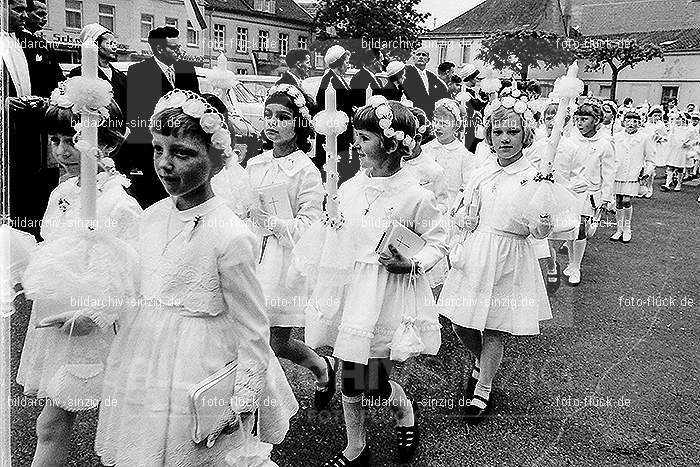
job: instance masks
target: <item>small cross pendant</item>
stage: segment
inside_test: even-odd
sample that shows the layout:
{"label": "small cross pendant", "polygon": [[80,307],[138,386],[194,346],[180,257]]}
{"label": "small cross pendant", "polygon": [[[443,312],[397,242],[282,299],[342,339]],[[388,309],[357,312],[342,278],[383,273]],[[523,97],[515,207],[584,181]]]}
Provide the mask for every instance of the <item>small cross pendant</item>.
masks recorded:
{"label": "small cross pendant", "polygon": [[365,216],[369,213],[370,209],[368,206],[364,211],[364,214]]}

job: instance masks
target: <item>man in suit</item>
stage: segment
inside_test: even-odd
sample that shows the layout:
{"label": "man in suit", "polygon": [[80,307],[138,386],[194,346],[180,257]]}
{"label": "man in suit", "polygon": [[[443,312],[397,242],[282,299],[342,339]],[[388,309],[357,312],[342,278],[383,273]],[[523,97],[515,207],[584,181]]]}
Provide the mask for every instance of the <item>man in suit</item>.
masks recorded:
{"label": "man in suit", "polygon": [[309,77],[311,69],[311,56],[309,51],[305,49],[293,49],[288,51],[285,57],[285,61],[289,69],[284,72],[276,84],[286,84],[295,86],[303,93],[306,99],[309,111],[312,116],[318,111],[314,97],[305,92],[302,84],[303,80]]}
{"label": "man in suit", "polygon": [[437,73],[439,77],[449,88],[451,81],[451,79],[454,73],[455,68],[455,64],[451,62],[447,61],[440,64],[437,69]]}
{"label": "man in suit", "polygon": [[416,107],[421,108],[426,114],[429,120],[433,118],[435,103],[440,99],[445,98],[449,98],[449,93],[446,85],[440,78],[430,71],[425,69],[430,58],[429,51],[422,47],[414,51],[413,55],[414,65],[407,65],[404,86],[405,93],[408,99],[412,101]]}
{"label": "man in suit", "polygon": [[53,54],[43,39],[24,30],[29,11],[26,0],[8,0],[8,30],[0,32],[0,52],[3,62],[3,79],[6,84],[8,98],[6,102],[9,112],[8,127],[10,167],[10,215],[14,226],[38,236],[40,223],[51,191],[58,183],[58,169],[48,167],[46,136],[41,124],[50,93],[64,77]]}
{"label": "man in suit", "polygon": [[[324,58],[325,63],[328,68],[321,81],[316,98],[317,103],[320,110],[325,109],[325,93],[330,85],[336,90],[336,101],[337,109],[346,113],[349,118],[348,128],[345,132],[338,136],[337,145],[339,159],[338,164],[339,184],[355,175],[359,169],[359,160],[357,156],[353,156],[350,150],[353,137],[353,131],[351,122],[354,115],[349,86],[344,77],[349,67],[350,52],[339,45],[333,45],[327,51]],[[325,135],[316,135],[316,156],[313,161],[325,177],[323,168],[326,158],[326,152],[323,147],[326,141]]]}
{"label": "man in suit", "polygon": [[155,106],[160,98],[175,88],[200,93],[199,85],[193,64],[179,60],[180,52],[179,31],[173,27],[165,26],[151,30],[148,39],[153,56],[130,66],[127,73],[127,95],[126,99],[127,123],[131,131],[126,147],[122,153],[129,158],[123,163],[129,170],[132,185],[130,191],[144,209],[167,196],[156,174],[153,163],[153,154],[151,145],[152,137],[148,128]]}
{"label": "man in suit", "polygon": [[[111,63],[117,61],[117,44],[114,35],[108,29],[97,23],[93,23],[85,26],[81,32],[81,42],[88,40],[94,41],[98,47],[98,77],[110,82],[112,86],[114,99],[119,106],[125,119],[127,110],[127,98],[126,94],[127,82],[127,78],[125,74],[115,68]],[[81,65],[72,69],[69,73],[69,77],[79,76],[81,73]]]}
{"label": "man in suit", "polygon": [[358,60],[361,69],[352,77],[350,84],[353,106],[359,108],[366,104],[366,90],[369,86],[373,90],[373,94],[382,87],[375,77],[376,74],[382,72],[383,62],[384,57],[381,51],[376,48],[363,50],[359,55]]}

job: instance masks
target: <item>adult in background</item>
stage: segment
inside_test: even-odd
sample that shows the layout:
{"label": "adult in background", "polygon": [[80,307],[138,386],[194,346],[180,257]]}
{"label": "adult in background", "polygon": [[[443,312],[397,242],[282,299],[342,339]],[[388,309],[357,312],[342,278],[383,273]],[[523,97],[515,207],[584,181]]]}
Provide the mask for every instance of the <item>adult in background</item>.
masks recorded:
{"label": "adult in background", "polygon": [[475,153],[477,144],[484,139],[477,138],[476,129],[481,123],[482,113],[486,105],[486,101],[482,100],[480,94],[476,89],[477,83],[480,79],[480,70],[472,64],[466,64],[459,72],[458,76],[462,79],[463,86],[462,89],[463,93],[459,95],[458,100],[465,114],[464,137],[465,146],[470,152]]}
{"label": "adult in background", "polygon": [[405,71],[406,65],[400,61],[392,61],[387,66],[386,71],[377,74],[378,77],[387,79],[385,83],[376,93],[385,97],[389,100],[400,101],[405,97],[404,89],[403,85],[405,81]]}
{"label": "adult in background", "polygon": [[357,60],[360,67],[359,71],[352,77],[350,84],[353,106],[357,108],[364,106],[366,102],[366,90],[369,86],[373,90],[373,94],[381,87],[375,76],[382,71],[384,58],[382,52],[376,48],[362,50],[358,55]]}
{"label": "adult in background", "polygon": [[123,161],[123,168],[129,172],[132,183],[130,191],[144,209],[167,196],[153,166],[152,136],[149,130],[149,121],[157,102],[163,95],[176,88],[200,93],[194,65],[179,59],[181,47],[178,39],[179,31],[172,26],[157,27],[149,32],[148,40],[153,56],[130,66],[127,73],[127,123],[131,130],[126,147],[121,153],[128,159]]}
{"label": "adult in background", "polygon": [[25,23],[25,30],[31,34],[35,35],[40,31],[44,29],[47,23],[47,7],[45,2],[40,1],[28,0],[27,5],[28,12],[27,19]]}
{"label": "adult in background", "polygon": [[43,143],[47,140],[41,124],[48,96],[63,77],[60,68],[42,39],[24,30],[28,13],[26,0],[9,0],[7,31],[0,31],[0,53],[3,63],[2,71],[8,97],[6,103],[9,113],[8,126],[10,169],[10,214],[13,227],[38,235],[40,223],[51,191],[58,183],[58,169],[48,167],[48,158]]}
{"label": "adult in background", "polygon": [[452,78],[454,74],[455,68],[455,64],[451,62],[447,61],[442,63],[438,66],[437,71],[438,76],[445,84],[445,85],[449,87]]}
{"label": "adult in background", "polygon": [[404,84],[404,88],[407,98],[413,102],[415,107],[422,109],[426,114],[428,119],[432,120],[434,111],[435,103],[442,98],[449,98],[448,89],[444,82],[436,75],[430,71],[425,70],[430,58],[429,52],[427,48],[421,47],[413,52],[413,57],[414,65],[406,65],[406,76]]}
{"label": "adult in background", "polygon": [[[126,93],[127,81],[126,75],[115,68],[111,63],[117,61],[117,45],[114,34],[103,26],[97,23],[93,23],[85,26],[82,30],[80,36],[81,43],[87,40],[94,41],[98,47],[98,77],[111,83],[113,91],[113,97],[119,106],[123,115],[126,115],[127,107]],[[81,74],[81,65],[72,69],[69,73],[69,77],[78,76]]]}
{"label": "adult in background", "polygon": [[[337,146],[339,159],[338,164],[339,184],[352,177],[356,174],[360,166],[358,157],[352,155],[350,148],[353,136],[352,119],[354,112],[349,86],[344,77],[349,67],[350,52],[339,45],[333,45],[327,51],[324,57],[324,61],[328,69],[322,78],[316,98],[317,103],[320,110],[325,109],[325,93],[330,85],[336,90],[336,97],[337,109],[346,113],[349,119],[347,130],[337,137]],[[316,135],[316,155],[314,163],[326,178],[323,168],[326,157],[325,144],[327,139],[322,135]]]}
{"label": "adult in background", "polygon": [[276,84],[286,84],[296,86],[304,95],[307,102],[307,107],[312,117],[318,110],[314,97],[305,92],[302,84],[303,80],[309,77],[312,68],[311,63],[311,55],[309,51],[305,49],[292,49],[285,55],[285,61],[289,69],[282,74]]}

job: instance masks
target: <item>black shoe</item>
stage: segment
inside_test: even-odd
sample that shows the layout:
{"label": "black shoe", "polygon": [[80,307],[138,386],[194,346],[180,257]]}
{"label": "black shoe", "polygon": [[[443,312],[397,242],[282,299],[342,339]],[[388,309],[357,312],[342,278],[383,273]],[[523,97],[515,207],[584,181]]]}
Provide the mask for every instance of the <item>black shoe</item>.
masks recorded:
{"label": "black shoe", "polygon": [[465,390],[465,398],[469,400],[474,396],[474,392],[478,379],[473,377],[470,373]]}
{"label": "black shoe", "polygon": [[481,409],[476,406],[469,404],[466,408],[464,412],[466,419],[467,423],[473,426],[478,424],[483,421],[491,410],[490,396],[488,400],[476,395],[473,397],[485,403],[485,408]]}
{"label": "black shoe", "polygon": [[555,272],[550,272],[547,267],[546,282],[546,289],[549,295],[554,295],[559,288],[561,283],[561,272],[559,263],[555,261]]}
{"label": "black shoe", "polygon": [[323,356],[325,362],[326,362],[328,374],[328,383],[326,387],[321,389],[316,386],[314,396],[314,406],[317,411],[323,410],[328,406],[336,392],[336,376],[338,361],[339,360],[334,358],[334,365],[329,362],[331,357]]}
{"label": "black shoe", "polygon": [[663,183],[660,187],[661,190],[665,192],[666,192],[670,191],[670,187],[664,184]]}
{"label": "black shoe", "polygon": [[350,460],[345,457],[342,452],[337,454],[332,458],[328,460],[324,463],[322,467],[370,467],[371,454],[369,450],[369,446],[366,445],[364,449],[360,455],[354,460]]}
{"label": "black shoe", "polygon": [[414,414],[414,425],[410,427],[405,427],[397,426],[395,429],[397,437],[397,456],[399,464],[405,464],[410,462],[413,458],[418,448],[420,440],[420,436],[418,420],[418,404],[414,401],[412,401],[412,405]]}

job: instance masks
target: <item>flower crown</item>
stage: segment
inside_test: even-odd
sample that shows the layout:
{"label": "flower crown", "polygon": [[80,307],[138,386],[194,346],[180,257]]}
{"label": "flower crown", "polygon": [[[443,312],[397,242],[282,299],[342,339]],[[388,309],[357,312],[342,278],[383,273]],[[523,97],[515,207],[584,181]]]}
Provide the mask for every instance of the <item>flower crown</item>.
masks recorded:
{"label": "flower crown", "polygon": [[84,111],[99,113],[104,120],[109,117],[109,111],[107,107],[111,102],[113,94],[112,87],[109,81],[98,78],[89,78],[82,76],[75,76],[58,83],[58,87],[51,92],[49,104],[62,108],[71,109],[73,113],[78,114]]}
{"label": "flower crown", "polygon": [[197,93],[187,90],[175,89],[165,94],[158,102],[155,107],[153,116],[167,109],[181,108],[184,113],[189,116],[198,120],[200,126],[204,132],[211,135],[211,145],[217,149],[222,150],[226,156],[230,156],[234,153],[231,148],[231,137],[226,120],[220,112]]}
{"label": "flower crown", "polygon": [[485,118],[491,117],[495,111],[501,108],[509,109],[520,115],[527,121],[534,121],[534,117],[532,111],[529,106],[529,102],[526,95],[515,87],[507,87],[502,90],[499,97],[490,102],[486,107],[484,111]]}
{"label": "flower crown", "polygon": [[274,94],[280,93],[281,94],[285,94],[290,97],[292,101],[297,107],[301,115],[309,121],[311,121],[311,117],[304,94],[295,86],[287,84],[278,84],[272,86],[269,90],[267,96],[269,97]]}
{"label": "flower crown", "polygon": [[459,123],[461,120],[461,112],[458,103],[451,99],[447,98],[442,98],[435,103],[435,110],[440,109],[438,108],[443,108],[447,110],[454,116],[455,120]]}
{"label": "flower crown", "polygon": [[379,120],[379,125],[383,132],[383,136],[394,139],[398,142],[401,142],[412,151],[415,147],[416,143],[413,136],[407,135],[402,130],[396,131],[392,126],[394,116],[393,112],[386,97],[379,95],[374,95],[367,101],[367,105],[372,107],[376,116]]}

